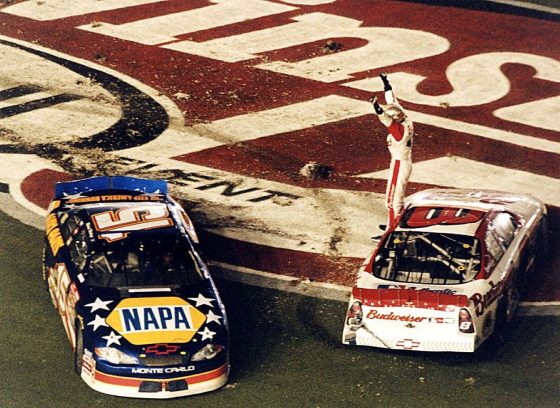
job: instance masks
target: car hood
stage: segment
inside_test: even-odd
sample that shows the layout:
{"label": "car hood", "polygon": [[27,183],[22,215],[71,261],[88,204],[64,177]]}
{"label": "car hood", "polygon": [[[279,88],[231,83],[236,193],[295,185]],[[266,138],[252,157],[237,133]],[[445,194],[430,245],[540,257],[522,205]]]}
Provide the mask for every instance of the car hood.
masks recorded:
{"label": "car hood", "polygon": [[80,306],[78,310],[83,322],[84,344],[90,347],[115,347],[140,352],[151,345],[166,344],[173,344],[181,349],[200,348],[204,343],[217,341],[221,344],[227,344],[227,329],[225,312],[220,299],[210,280],[186,287],[164,288],[147,287],[143,288],[87,288],[81,293]]}

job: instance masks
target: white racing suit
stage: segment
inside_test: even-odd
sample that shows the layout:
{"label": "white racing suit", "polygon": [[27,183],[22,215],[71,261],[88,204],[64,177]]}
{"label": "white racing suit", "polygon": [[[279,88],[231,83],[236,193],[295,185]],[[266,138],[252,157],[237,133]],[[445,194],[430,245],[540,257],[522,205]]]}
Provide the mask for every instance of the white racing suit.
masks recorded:
{"label": "white racing suit", "polygon": [[[388,129],[387,141],[388,149],[391,155],[390,169],[386,191],[386,206],[388,211],[387,227],[393,224],[402,209],[404,200],[406,186],[412,170],[412,159],[413,123],[406,117],[402,123],[395,122],[391,116],[384,111],[382,114],[377,113],[379,119]],[[387,90],[385,93],[385,99],[388,104],[397,106],[402,109],[392,90]]]}

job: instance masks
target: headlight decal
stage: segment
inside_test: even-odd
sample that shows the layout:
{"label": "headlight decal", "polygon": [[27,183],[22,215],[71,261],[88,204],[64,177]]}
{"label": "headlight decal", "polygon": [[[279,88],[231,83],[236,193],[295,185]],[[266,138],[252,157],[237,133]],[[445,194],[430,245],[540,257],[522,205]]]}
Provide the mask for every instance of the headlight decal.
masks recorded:
{"label": "headlight decal", "polygon": [[138,359],[123,352],[122,351],[112,347],[95,347],[95,353],[98,358],[106,361],[112,364],[119,365],[130,365],[139,364]]}

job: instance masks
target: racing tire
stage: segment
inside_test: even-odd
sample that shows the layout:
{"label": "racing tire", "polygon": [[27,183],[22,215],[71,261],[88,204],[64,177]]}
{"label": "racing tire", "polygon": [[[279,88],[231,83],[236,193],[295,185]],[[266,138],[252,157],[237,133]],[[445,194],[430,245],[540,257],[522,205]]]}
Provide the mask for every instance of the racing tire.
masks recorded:
{"label": "racing tire", "polygon": [[521,291],[519,285],[519,278],[515,279],[511,288],[508,292],[508,298],[506,302],[505,316],[506,320],[506,325],[512,322],[519,306],[521,298]]}
{"label": "racing tire", "polygon": [[538,243],[539,249],[536,253],[536,257],[535,264],[538,271],[544,270],[547,266],[547,262],[549,261],[550,245],[550,238],[548,226],[548,221],[547,216],[543,216],[541,220],[539,225],[536,239]]}
{"label": "racing tire", "polygon": [[494,344],[497,348],[501,348],[507,341],[515,330],[516,324],[514,317],[518,305],[512,305],[512,301],[517,301],[511,297],[517,297],[518,302],[520,294],[518,287],[514,285],[511,289],[511,293],[506,293],[499,301],[496,311],[494,329],[491,337]]}
{"label": "racing tire", "polygon": [[84,350],[83,337],[83,331],[77,322],[75,326],[76,340],[76,346],[74,352],[74,368],[77,374],[80,375],[82,370]]}
{"label": "racing tire", "polygon": [[505,296],[500,299],[495,313],[494,322],[494,326],[493,331],[490,337],[491,343],[492,343],[499,348],[503,345],[505,338],[506,331],[507,325],[507,300]]}

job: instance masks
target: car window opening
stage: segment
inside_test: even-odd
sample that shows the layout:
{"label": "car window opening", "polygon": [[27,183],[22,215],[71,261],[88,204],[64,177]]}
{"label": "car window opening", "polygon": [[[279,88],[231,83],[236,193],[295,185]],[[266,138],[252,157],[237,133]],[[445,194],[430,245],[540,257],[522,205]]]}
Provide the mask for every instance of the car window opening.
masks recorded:
{"label": "car window opening", "polygon": [[204,279],[203,271],[190,251],[186,242],[182,242],[177,236],[172,239],[158,240],[152,241],[148,239],[139,240],[129,239],[124,242],[106,244],[100,249],[91,252],[84,273],[86,284],[98,287],[114,287],[177,286],[195,283]]}
{"label": "car window opening", "polygon": [[398,231],[392,233],[385,241],[377,256],[373,273],[376,277],[398,282],[432,284],[454,284],[465,283],[473,280],[480,270],[481,262],[480,246],[478,240],[474,237],[449,234],[438,234],[426,232]]}

